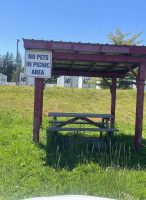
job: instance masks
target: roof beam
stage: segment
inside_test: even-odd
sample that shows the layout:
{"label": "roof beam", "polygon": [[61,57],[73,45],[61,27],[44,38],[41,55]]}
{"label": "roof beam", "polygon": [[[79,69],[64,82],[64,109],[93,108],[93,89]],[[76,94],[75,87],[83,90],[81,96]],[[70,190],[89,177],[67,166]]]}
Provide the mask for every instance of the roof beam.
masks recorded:
{"label": "roof beam", "polygon": [[114,78],[112,77],[121,78],[125,78],[125,74],[117,73],[106,73],[96,72],[80,71],[69,71],[65,70],[67,71],[63,70],[52,70],[52,75],[59,75],[74,76],[82,76],[95,77],[99,77]]}
{"label": "roof beam", "polygon": [[51,41],[37,40],[23,39],[24,43],[24,48],[27,49],[36,49],[51,50],[51,51],[55,49],[56,50],[60,50],[79,51],[83,51],[87,52],[92,51],[90,52],[95,52],[100,53],[98,52],[109,53],[114,53],[133,54],[146,54],[146,47],[144,46],[135,46],[119,45],[121,46],[116,45],[100,44],[82,43],[65,42]]}
{"label": "roof beam", "polygon": [[63,60],[70,60],[83,61],[106,62],[120,62],[129,63],[127,62],[135,63],[139,63],[141,62],[146,63],[146,57],[136,56],[128,56],[112,55],[105,55],[89,54],[84,54],[80,53],[78,54],[70,53],[54,52],[52,54],[52,58]]}

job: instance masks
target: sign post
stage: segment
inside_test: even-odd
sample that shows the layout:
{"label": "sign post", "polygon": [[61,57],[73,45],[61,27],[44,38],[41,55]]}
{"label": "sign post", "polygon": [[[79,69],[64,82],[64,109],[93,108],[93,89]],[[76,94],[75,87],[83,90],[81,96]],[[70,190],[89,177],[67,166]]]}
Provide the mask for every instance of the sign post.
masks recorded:
{"label": "sign post", "polygon": [[42,119],[43,101],[43,96],[44,84],[43,82],[44,78],[51,78],[52,64],[52,54],[51,52],[37,51],[31,51],[27,50],[25,53],[25,66],[24,70],[25,76],[30,76],[35,77],[35,82],[34,101],[34,111],[33,130],[33,141],[35,142],[39,142],[39,132],[41,122],[42,124]]}

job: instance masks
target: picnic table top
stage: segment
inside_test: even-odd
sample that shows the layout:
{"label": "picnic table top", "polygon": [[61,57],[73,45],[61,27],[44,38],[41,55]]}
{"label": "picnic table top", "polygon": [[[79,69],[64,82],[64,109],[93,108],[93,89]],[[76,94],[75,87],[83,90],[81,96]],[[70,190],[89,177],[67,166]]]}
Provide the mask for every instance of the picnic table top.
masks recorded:
{"label": "picnic table top", "polygon": [[87,118],[85,117],[94,118],[103,118],[107,119],[112,118],[116,118],[112,115],[108,114],[98,114],[84,113],[67,113],[53,112],[49,112],[48,116],[53,117],[72,117]]}

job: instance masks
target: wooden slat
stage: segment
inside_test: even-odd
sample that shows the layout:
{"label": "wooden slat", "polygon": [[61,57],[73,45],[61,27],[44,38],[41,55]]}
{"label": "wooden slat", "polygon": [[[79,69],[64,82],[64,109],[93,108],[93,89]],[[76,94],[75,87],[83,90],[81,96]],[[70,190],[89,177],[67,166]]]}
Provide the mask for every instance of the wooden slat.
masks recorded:
{"label": "wooden slat", "polygon": [[61,113],[55,112],[51,112],[47,115],[51,117],[56,117],[54,116],[59,117],[74,117],[83,118],[87,117],[92,118],[103,118],[107,119],[110,118],[108,119],[113,118],[114,118],[114,116],[109,114],[96,114],[82,113]]}
{"label": "wooden slat", "polygon": [[[73,124],[89,124],[90,126],[90,123],[82,121],[77,121],[75,122],[70,123]],[[100,122],[93,122],[97,124],[95,125],[99,125],[99,126],[103,124]],[[56,123],[62,123],[66,121],[64,121],[57,121]],[[50,123],[54,123],[56,122],[53,120],[51,121],[48,122]],[[68,124],[70,124],[69,122]]]}
{"label": "wooden slat", "polygon": [[48,131],[97,131],[101,132],[99,131],[112,132],[119,132],[119,130],[117,129],[101,128],[58,128],[50,127],[49,126]]}

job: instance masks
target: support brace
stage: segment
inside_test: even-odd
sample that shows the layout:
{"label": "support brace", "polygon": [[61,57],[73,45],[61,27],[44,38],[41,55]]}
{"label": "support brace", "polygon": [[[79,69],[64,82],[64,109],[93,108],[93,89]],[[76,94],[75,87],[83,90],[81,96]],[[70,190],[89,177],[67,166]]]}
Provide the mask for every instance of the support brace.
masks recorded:
{"label": "support brace", "polygon": [[137,80],[138,76],[137,73],[128,65],[130,64],[124,63],[127,68],[131,71],[136,78]]}
{"label": "support brace", "polygon": [[106,84],[109,88],[111,91],[111,86],[108,82],[103,76],[102,78]]}

